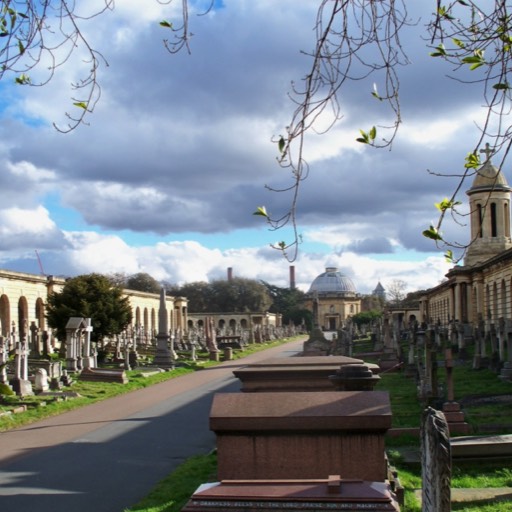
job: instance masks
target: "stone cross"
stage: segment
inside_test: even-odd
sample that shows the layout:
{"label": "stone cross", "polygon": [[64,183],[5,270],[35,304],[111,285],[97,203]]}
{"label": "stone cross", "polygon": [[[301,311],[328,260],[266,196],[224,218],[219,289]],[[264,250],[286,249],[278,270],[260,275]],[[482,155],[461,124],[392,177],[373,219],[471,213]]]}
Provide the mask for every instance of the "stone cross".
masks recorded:
{"label": "stone cross", "polygon": [[2,336],[0,336],[0,383],[4,384],[8,383],[7,373],[8,349],[7,344],[7,340]]}
{"label": "stone cross", "polygon": [[84,318],[84,329],[83,327],[84,335],[84,340],[82,350],[83,348],[83,367],[86,368],[94,367],[95,366],[92,354],[91,337],[91,333],[93,329],[91,322],[91,318]]}
{"label": "stone cross", "polygon": [[486,161],[490,161],[490,158],[492,154],[494,154],[495,151],[490,148],[490,144],[488,143],[485,144],[485,149],[480,149],[480,153],[485,154],[486,158],[485,162]]}

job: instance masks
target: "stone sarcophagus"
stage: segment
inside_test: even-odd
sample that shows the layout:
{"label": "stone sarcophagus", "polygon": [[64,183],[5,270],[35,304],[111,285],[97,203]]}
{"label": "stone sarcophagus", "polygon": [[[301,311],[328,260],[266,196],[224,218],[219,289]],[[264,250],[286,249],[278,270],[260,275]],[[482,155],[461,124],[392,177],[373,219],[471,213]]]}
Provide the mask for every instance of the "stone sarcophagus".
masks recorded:
{"label": "stone sarcophagus", "polygon": [[216,433],[218,460],[218,480],[251,479],[257,480],[280,479],[309,479],[324,478],[328,475],[338,475],[343,478],[383,482],[388,477],[384,441],[385,432],[391,427],[392,416],[388,392],[376,391],[335,392],[334,393],[316,392],[300,393],[292,392],[226,393],[215,395],[210,416],[210,428]]}

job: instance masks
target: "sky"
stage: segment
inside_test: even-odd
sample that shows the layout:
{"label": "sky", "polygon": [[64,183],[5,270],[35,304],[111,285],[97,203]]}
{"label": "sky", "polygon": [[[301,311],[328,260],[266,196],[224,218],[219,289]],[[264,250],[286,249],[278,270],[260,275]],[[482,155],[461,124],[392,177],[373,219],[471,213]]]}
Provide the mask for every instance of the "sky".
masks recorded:
{"label": "sky", "polygon": [[[161,41],[169,35],[159,22],[176,18],[175,6],[147,0],[142,10],[140,0],[116,0],[115,10],[81,23],[90,44],[101,51],[108,64],[98,68],[101,96],[87,123],[66,134],[53,127],[66,125],[66,112],[73,112],[71,85],[88,69],[80,47],[44,87],[16,86],[13,75],[6,75],[0,83],[0,269],[69,277],[93,272],[134,274],[142,271],[161,281],[177,284],[224,279],[230,267],[234,276],[262,280],[285,288],[289,283],[289,265],[294,265],[297,286],[304,290],[327,267],[335,267],[351,278],[360,293],[370,293],[380,281],[385,288],[398,280],[405,283],[407,292],[439,285],[450,267],[440,250],[421,233],[438,219],[434,203],[450,195],[458,180],[431,173],[458,173],[478,134],[475,124],[481,114],[479,93],[448,78],[449,68],[428,56],[425,25],[435,2],[422,2],[410,16],[417,23],[403,33],[411,64],[400,68],[402,124],[391,150],[370,148],[356,141],[360,129],[389,124],[391,118],[371,95],[374,79],[348,84],[339,100],[345,117],[328,132],[307,135],[305,152],[311,171],[301,186],[298,205],[298,229],[302,239],[297,258],[292,264],[270,245],[290,238],[289,229],[275,232],[253,211],[264,204],[270,213],[287,211],[289,196],[266,189],[291,184],[289,173],[277,165],[275,137],[283,134],[295,108],[289,97],[292,83],[300,84],[312,63],[306,53],[314,47],[317,2],[306,0],[222,0],[207,14],[199,17],[192,2],[190,51],[171,55]],[[470,229],[464,222],[447,224],[445,236],[465,243]],[[467,182],[460,196],[465,209]]]}

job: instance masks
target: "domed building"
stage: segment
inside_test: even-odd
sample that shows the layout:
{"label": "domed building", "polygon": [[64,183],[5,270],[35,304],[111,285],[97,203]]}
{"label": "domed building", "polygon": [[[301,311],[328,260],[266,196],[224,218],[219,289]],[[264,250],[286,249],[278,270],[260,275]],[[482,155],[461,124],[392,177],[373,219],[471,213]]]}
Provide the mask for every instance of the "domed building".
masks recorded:
{"label": "domed building", "polygon": [[361,299],[352,280],[347,276],[343,274],[335,267],[327,267],[325,271],[314,279],[306,295],[305,303],[305,307],[313,312],[315,316],[314,321],[320,329],[333,331],[342,328],[345,322],[348,318],[361,311]]}

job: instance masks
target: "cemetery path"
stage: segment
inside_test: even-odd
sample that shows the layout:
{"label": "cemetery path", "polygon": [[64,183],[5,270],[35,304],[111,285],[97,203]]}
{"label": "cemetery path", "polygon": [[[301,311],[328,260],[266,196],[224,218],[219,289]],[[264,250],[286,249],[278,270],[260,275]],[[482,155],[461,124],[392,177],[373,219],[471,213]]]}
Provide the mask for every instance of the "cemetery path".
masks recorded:
{"label": "cemetery path", "polygon": [[147,495],[154,485],[190,456],[208,453],[215,445],[215,437],[208,425],[210,407],[215,392],[235,392],[240,390],[240,383],[232,374],[233,370],[269,357],[289,356],[301,351],[305,338],[248,356],[240,360],[225,362],[213,367],[91,405],[17,429],[0,433],[0,502],[4,511],[21,512],[34,509],[40,512],[91,512],[121,512]]}

